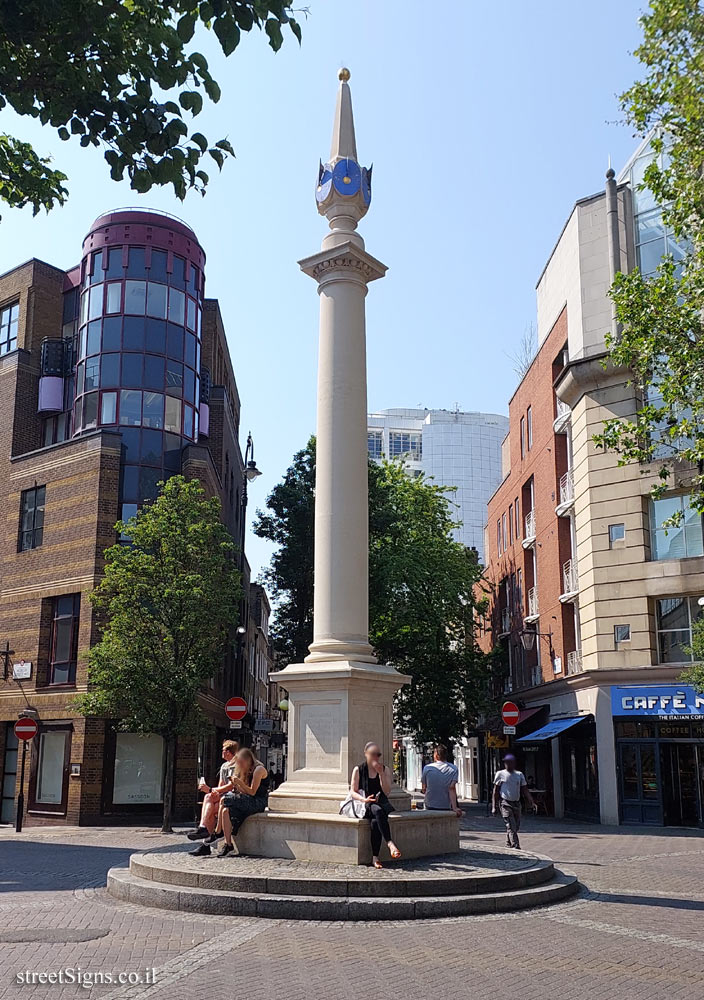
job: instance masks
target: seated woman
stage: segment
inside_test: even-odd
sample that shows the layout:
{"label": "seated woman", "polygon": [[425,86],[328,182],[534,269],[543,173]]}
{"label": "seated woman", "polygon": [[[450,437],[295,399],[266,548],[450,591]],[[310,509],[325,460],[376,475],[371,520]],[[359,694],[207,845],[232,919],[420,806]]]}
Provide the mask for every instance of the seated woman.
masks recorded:
{"label": "seated woman", "polygon": [[[209,786],[202,780],[198,789],[206,793],[202,804],[200,821],[198,828],[187,835],[189,840],[201,840],[212,837],[216,829],[219,805],[223,794],[232,788],[231,780],[236,771],[237,765],[235,757],[239,749],[239,744],[233,740],[225,740],[222,746],[222,756],[224,762],[220,769],[218,780],[218,784],[214,787]],[[197,849],[192,854],[199,856],[210,852]]]}
{"label": "seated woman", "polygon": [[387,842],[391,857],[395,860],[401,858],[401,852],[392,840],[388,817],[393,808],[388,798],[392,783],[392,775],[389,767],[381,763],[382,754],[378,744],[369,741],[364,748],[365,762],[355,767],[352,773],[351,784],[352,797],[368,804],[364,817],[371,820],[371,842],[373,867],[379,869],[383,867],[378,856],[382,840]]}
{"label": "seated woman", "polygon": [[237,834],[243,822],[251,815],[264,811],[267,807],[269,790],[269,776],[266,768],[254,755],[249,748],[242,748],[236,757],[239,767],[238,776],[233,777],[233,794],[228,794],[223,801],[222,821],[225,841],[218,852],[217,857],[226,857],[234,852],[233,839]]}

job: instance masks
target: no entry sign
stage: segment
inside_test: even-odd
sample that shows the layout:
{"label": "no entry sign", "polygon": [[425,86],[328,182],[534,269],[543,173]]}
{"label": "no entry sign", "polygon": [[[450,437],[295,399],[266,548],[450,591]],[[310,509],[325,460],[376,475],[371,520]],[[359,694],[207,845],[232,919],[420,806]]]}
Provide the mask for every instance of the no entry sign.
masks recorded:
{"label": "no entry sign", "polygon": [[503,721],[506,726],[515,726],[519,719],[520,711],[517,705],[510,701],[508,701],[503,704],[501,713]]}
{"label": "no entry sign", "polygon": [[34,719],[27,717],[22,717],[14,724],[14,730],[16,737],[20,740],[29,740],[35,737],[38,731],[38,727],[37,723]]}
{"label": "no entry sign", "polygon": [[225,711],[229,719],[233,721],[241,721],[247,713],[247,703],[242,697],[232,697],[225,705]]}

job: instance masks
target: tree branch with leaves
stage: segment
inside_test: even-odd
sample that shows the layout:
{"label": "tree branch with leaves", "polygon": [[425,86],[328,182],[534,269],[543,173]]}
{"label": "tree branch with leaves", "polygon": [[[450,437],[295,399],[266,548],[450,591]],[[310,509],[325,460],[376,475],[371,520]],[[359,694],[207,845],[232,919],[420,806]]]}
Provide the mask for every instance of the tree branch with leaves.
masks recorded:
{"label": "tree branch with leaves", "polygon": [[[190,46],[199,29],[213,31],[226,57],[235,52],[243,33],[263,29],[274,52],[281,47],[287,29],[301,42],[301,30],[290,5],[282,0],[80,0],[24,0],[0,4],[0,110],[6,107],[56,129],[61,140],[77,139],[82,147],[102,147],[114,181],[128,176],[131,188],[143,194],[155,186],[170,185],[181,200],[192,187],[204,194],[209,178],[203,164],[204,156],[219,169],[235,151],[226,137],[212,143],[191,124],[202,111],[205,99],[217,104],[222,94],[204,55]],[[66,201],[65,174],[53,168],[28,145],[8,135],[0,135],[0,199],[17,208],[31,203],[35,213]]]}

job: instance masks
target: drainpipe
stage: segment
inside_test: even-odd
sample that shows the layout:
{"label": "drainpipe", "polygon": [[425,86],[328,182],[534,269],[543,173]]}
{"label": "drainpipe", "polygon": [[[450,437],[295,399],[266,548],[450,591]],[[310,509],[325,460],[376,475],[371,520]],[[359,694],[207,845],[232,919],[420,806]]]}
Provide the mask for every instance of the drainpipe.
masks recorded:
{"label": "drainpipe", "polygon": [[[609,167],[606,173],[606,185],[605,189],[606,205],[607,238],[610,286],[612,285],[616,275],[621,271],[619,221],[618,208],[617,185],[613,168]],[[612,302],[612,308],[611,331],[614,338],[618,337],[620,333],[620,326],[617,321],[615,303]]]}

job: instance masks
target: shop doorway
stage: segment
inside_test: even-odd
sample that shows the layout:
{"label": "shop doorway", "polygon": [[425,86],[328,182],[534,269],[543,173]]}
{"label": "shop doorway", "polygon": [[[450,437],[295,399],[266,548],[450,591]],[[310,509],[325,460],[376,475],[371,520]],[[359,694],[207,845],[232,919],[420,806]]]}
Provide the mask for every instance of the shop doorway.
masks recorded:
{"label": "shop doorway", "polygon": [[622,821],[626,823],[639,823],[661,825],[663,821],[660,797],[660,779],[657,745],[654,741],[638,743],[619,743],[619,777]]}
{"label": "shop doorway", "polygon": [[672,826],[697,826],[701,821],[701,808],[698,776],[699,770],[697,757],[702,748],[690,743],[660,742],[660,766],[663,802],[664,824]]}

